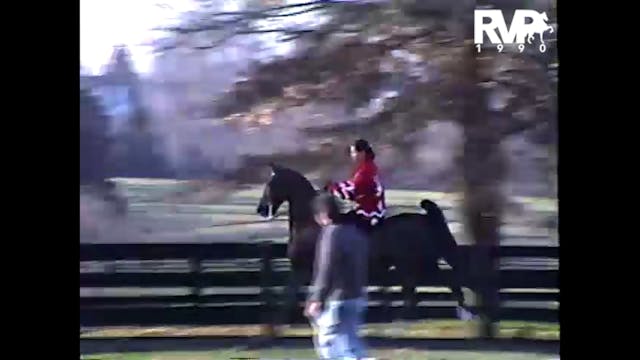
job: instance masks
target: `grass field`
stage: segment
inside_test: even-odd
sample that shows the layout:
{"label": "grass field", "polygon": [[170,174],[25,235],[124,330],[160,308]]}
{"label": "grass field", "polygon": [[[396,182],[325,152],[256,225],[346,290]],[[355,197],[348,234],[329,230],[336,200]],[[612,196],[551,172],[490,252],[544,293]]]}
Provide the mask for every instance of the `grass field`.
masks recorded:
{"label": "grass field", "polygon": [[[228,349],[230,350],[194,352],[164,352],[142,353],[104,354],[85,356],[83,360],[218,360],[243,359],[285,359],[292,360],[313,359],[317,358],[312,349],[304,350],[298,350],[276,349],[260,351],[239,351]],[[558,356],[546,354],[507,352],[483,352],[461,351],[428,351],[405,348],[406,349],[378,349],[371,351],[371,355],[379,359],[408,360],[544,360],[559,359]]]}
{"label": "grass field", "polygon": [[[81,335],[81,339],[118,338],[175,337],[237,336],[259,336],[261,327],[257,325],[246,325],[244,326],[210,326],[190,327],[168,326],[146,327],[122,327],[106,328],[84,331]],[[407,323],[377,324],[364,324],[362,335],[373,336],[381,336],[393,338],[463,339],[476,337],[478,323],[473,321],[469,322],[454,320],[424,320]],[[505,339],[560,340],[559,323],[551,323],[516,321],[503,321],[498,324],[498,338]],[[312,334],[311,327],[303,325],[296,325],[284,329],[282,336],[309,338]]]}
{"label": "grass field", "polygon": [[[281,208],[279,221],[264,222],[256,215],[255,209],[262,192],[262,185],[244,186],[240,188],[228,188],[214,184],[204,185],[187,181],[119,178],[115,180],[119,192],[127,198],[129,205],[129,212],[126,218],[111,221],[99,220],[102,230],[82,234],[81,241],[88,242],[242,242],[266,239],[285,241],[287,233],[286,224],[286,204]],[[557,245],[557,231],[553,225],[557,214],[557,203],[554,199],[538,198],[511,197],[501,231],[505,245],[517,245],[525,241],[533,245]],[[468,243],[459,209],[461,194],[389,189],[386,194],[390,214],[401,212],[419,212],[418,204],[421,199],[428,198],[436,201],[443,209],[458,243]],[[203,192],[218,192],[218,196],[204,198],[195,196]]]}
{"label": "grass field", "polygon": [[[129,200],[129,215],[121,222],[105,222],[104,227],[106,235],[101,238],[81,238],[81,241],[94,242],[239,242],[271,240],[285,242],[286,224],[284,215],[279,221],[261,223],[254,210],[262,191],[262,185],[254,186],[227,193],[218,201],[192,201],[189,194],[195,191],[192,182],[170,180],[116,179],[119,189]],[[512,197],[502,230],[504,245],[557,245],[556,228],[540,225],[557,216],[557,202],[553,199]],[[119,353],[105,353],[83,356],[85,360],[215,360],[239,358],[284,359],[312,359],[316,357],[312,349],[293,350],[289,349],[274,349],[258,351],[242,351],[231,349],[216,351]],[[260,332],[259,326],[219,326],[179,327],[164,326],[160,327],[125,327],[96,329],[82,332],[80,339],[111,338],[229,336],[257,336]],[[402,324],[366,324],[363,334],[373,336],[443,339],[466,339],[477,335],[475,322],[464,323],[456,320],[430,320]],[[519,360],[558,359],[558,356],[540,353],[449,351],[432,351],[404,348],[400,349],[375,349],[371,354],[381,359],[472,360]],[[417,212],[419,199],[426,198],[435,200],[444,210],[457,241],[462,244],[467,242],[462,225],[459,209],[460,195],[422,191],[388,190],[387,199],[393,211]],[[559,324],[504,321],[499,324],[498,337],[504,339],[530,339],[559,340]],[[285,336],[307,338],[312,335],[309,326],[292,326],[283,331]],[[388,332],[396,325],[403,328],[402,332]],[[228,225],[239,222],[255,222],[254,224]],[[180,267],[181,263],[161,266]],[[286,204],[280,211],[286,212]],[[558,267],[556,262],[548,266]]]}

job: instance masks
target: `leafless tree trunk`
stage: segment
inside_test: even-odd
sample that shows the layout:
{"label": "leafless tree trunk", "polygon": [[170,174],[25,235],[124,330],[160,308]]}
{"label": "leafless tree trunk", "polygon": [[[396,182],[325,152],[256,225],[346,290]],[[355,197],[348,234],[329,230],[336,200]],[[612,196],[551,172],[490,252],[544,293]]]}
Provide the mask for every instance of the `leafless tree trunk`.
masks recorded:
{"label": "leafless tree trunk", "polygon": [[474,254],[471,259],[471,274],[475,274],[473,283],[478,294],[482,324],[480,331],[481,337],[491,337],[495,335],[494,325],[498,318],[499,305],[498,296],[499,287],[498,280],[498,261],[497,252],[499,245],[499,230],[502,214],[503,200],[501,191],[505,173],[506,159],[501,150],[501,141],[499,129],[493,124],[488,108],[485,90],[480,87],[480,63],[477,52],[471,41],[466,41],[465,46],[465,56],[463,66],[463,83],[464,103],[460,121],[464,129],[464,146],[462,159],[464,183],[464,211],[468,229],[475,243]]}

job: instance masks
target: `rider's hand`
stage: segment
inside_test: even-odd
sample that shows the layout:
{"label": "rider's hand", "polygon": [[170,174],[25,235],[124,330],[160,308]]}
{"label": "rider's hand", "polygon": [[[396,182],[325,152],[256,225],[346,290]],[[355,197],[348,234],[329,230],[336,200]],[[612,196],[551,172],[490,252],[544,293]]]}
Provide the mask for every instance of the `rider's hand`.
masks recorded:
{"label": "rider's hand", "polygon": [[305,308],[304,315],[309,318],[314,318],[318,316],[320,314],[321,310],[321,303],[317,301],[312,301],[307,303]]}
{"label": "rider's hand", "polygon": [[329,191],[331,190],[333,186],[333,182],[329,180],[330,181],[325,182],[325,184],[323,190],[325,191]]}

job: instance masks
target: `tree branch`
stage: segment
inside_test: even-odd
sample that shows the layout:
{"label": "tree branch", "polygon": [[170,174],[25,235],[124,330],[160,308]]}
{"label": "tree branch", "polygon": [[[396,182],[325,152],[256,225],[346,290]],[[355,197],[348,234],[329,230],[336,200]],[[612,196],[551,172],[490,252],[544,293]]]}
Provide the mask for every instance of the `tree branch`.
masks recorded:
{"label": "tree branch", "polygon": [[315,29],[302,29],[298,30],[286,29],[268,29],[266,30],[242,30],[234,32],[234,35],[260,34],[269,33],[276,33],[295,34],[299,34],[310,33],[316,31]]}
{"label": "tree branch", "polygon": [[294,4],[273,7],[261,10],[253,11],[245,11],[225,12],[221,12],[212,14],[211,16],[253,16],[270,12],[277,11],[294,8],[316,5],[320,5],[322,7],[326,7],[334,3],[324,0],[315,0],[310,2]]}
{"label": "tree branch", "polygon": [[[237,35],[255,34],[264,33],[276,33],[281,32],[287,34],[292,34],[288,38],[279,40],[280,42],[284,42],[294,40],[307,33],[313,32],[315,30],[297,30],[275,29],[270,30],[249,30],[245,31],[233,32],[227,35],[221,39],[209,45],[205,45],[193,46],[193,49],[200,50],[206,50],[215,48],[221,45],[233,37]],[[171,46],[168,50],[176,48],[176,46]]]}
{"label": "tree branch", "polygon": [[310,8],[298,11],[290,12],[282,14],[269,14],[268,10],[258,11],[237,12],[231,13],[219,13],[210,15],[211,18],[226,16],[235,16],[235,19],[226,21],[220,20],[222,22],[238,22],[242,20],[252,20],[272,18],[281,18],[299,15],[327,8],[328,7],[325,3],[321,5],[315,6]]}
{"label": "tree branch", "polygon": [[226,28],[230,25],[233,25],[240,22],[241,18],[237,20],[231,21],[226,22],[222,21],[206,25],[200,25],[196,27],[184,27],[180,26],[159,28],[154,28],[154,30],[164,31],[176,33],[181,34],[187,34],[207,31],[218,30],[222,30]]}
{"label": "tree branch", "polygon": [[265,16],[266,17],[275,18],[293,16],[302,14],[327,8],[328,7],[325,3],[325,5],[321,5],[313,7],[309,9],[302,10],[297,12],[293,12],[284,14],[277,14]]}
{"label": "tree branch", "polygon": [[[237,18],[229,20],[216,20],[213,24],[195,26],[190,28],[180,26],[159,28],[155,28],[155,30],[174,32],[184,34],[206,31],[223,29],[228,25],[236,24],[244,20],[251,20],[273,18],[279,18],[299,15],[327,8],[336,3],[328,1],[317,0],[305,3],[286,5],[255,11],[247,11],[225,12],[214,13],[208,16],[214,18],[228,16],[233,16]],[[298,11],[290,12],[283,14],[272,14],[271,12],[294,8],[313,6],[310,8]]]}

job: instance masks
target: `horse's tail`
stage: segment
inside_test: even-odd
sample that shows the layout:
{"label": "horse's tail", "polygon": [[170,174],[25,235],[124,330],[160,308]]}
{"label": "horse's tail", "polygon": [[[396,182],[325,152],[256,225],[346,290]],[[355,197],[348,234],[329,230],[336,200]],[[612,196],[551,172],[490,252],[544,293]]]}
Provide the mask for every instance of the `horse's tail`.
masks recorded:
{"label": "horse's tail", "polygon": [[436,203],[428,199],[423,199],[420,203],[420,207],[424,210],[427,217],[430,221],[436,220],[441,221],[439,220],[444,220],[444,214]]}
{"label": "horse's tail", "polygon": [[427,199],[424,199],[420,202],[419,206],[427,212],[430,205],[431,202],[432,204],[432,201]]}
{"label": "horse's tail", "polygon": [[428,199],[423,199],[420,203],[420,207],[426,212],[425,217],[431,234],[435,235],[436,243],[440,253],[448,253],[455,250],[457,244],[448,226],[447,221],[441,208],[434,202]]}

